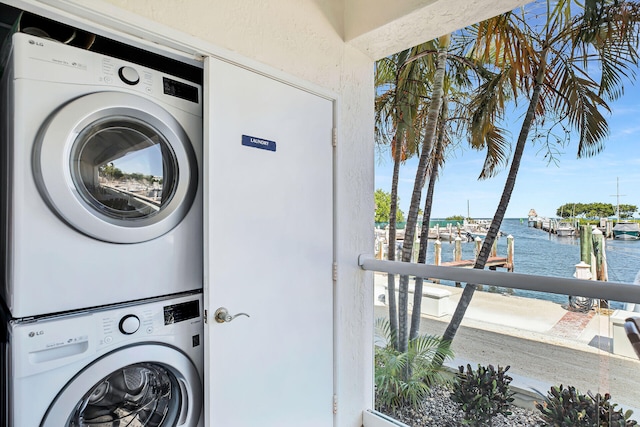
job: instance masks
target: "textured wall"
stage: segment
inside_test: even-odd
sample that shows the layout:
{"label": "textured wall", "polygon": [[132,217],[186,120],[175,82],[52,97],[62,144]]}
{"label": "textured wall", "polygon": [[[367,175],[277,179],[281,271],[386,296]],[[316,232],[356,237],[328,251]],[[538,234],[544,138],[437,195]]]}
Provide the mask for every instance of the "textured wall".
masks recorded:
{"label": "textured wall", "polygon": [[337,250],[339,269],[336,301],[338,354],[337,390],[339,397],[338,426],[360,427],[362,409],[370,407],[372,398],[372,351],[373,293],[371,276],[356,265],[359,253],[372,252],[373,194],[373,61],[361,52],[343,42],[341,35],[341,8],[333,7],[331,2],[306,0],[273,0],[267,1],[245,0],[224,1],[198,0],[108,0],[114,5],[232,51],[323,87],[339,95],[336,124],[339,132],[337,155],[338,180],[337,187],[338,216],[336,226],[338,231]]}

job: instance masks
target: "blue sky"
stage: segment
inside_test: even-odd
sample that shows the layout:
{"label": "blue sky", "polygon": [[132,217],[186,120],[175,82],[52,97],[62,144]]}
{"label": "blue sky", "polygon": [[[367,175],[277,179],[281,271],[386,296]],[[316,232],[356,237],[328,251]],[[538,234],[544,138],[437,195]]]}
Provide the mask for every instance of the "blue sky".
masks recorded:
{"label": "blue sky", "polygon": [[[619,179],[620,203],[640,206],[640,97],[640,87],[626,82],[624,96],[610,105],[612,112],[608,117],[610,134],[603,151],[598,155],[588,158],[576,159],[577,138],[572,138],[566,147],[560,148],[561,154],[557,155],[558,162],[549,164],[540,150],[541,146],[529,144],[525,150],[515,188],[506,214],[506,218],[525,218],[531,208],[535,209],[539,215],[554,217],[557,208],[566,203],[582,203],[599,202],[616,204],[616,179]],[[471,218],[491,218],[495,213],[507,175],[508,167],[504,167],[496,177],[481,181],[477,180],[485,155],[465,147],[457,150],[448,158],[435,188],[432,218],[442,218],[454,215],[467,215],[467,202]],[[408,213],[418,159],[411,159],[401,167],[399,188],[400,208]],[[393,163],[389,155],[382,154],[376,156],[375,188],[390,192]],[[516,112],[507,118],[513,121],[511,139],[515,140],[520,127],[522,117]],[[425,205],[423,196],[421,208]]]}
{"label": "blue sky", "polygon": [[159,177],[163,177],[163,161],[161,149],[159,144],[154,144],[140,150],[130,152],[118,159],[113,161],[114,166],[126,173],[140,173],[146,175],[151,175]]}

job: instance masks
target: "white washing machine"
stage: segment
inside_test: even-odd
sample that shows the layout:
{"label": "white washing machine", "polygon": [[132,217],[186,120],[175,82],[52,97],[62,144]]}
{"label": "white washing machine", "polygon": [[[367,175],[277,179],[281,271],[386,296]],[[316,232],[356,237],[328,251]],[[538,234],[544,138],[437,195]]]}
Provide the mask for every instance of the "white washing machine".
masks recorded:
{"label": "white washing machine", "polygon": [[27,34],[15,33],[7,67],[3,76],[2,137],[3,154],[2,231],[5,285],[4,298],[13,318],[30,317],[147,298],[202,288],[202,197],[200,180],[202,139],[202,89],[198,84],[128,62]]}
{"label": "white washing machine", "polygon": [[4,414],[8,415],[7,427],[82,427],[86,426],[133,427],[203,427],[203,323],[201,294],[190,294],[173,298],[152,300],[145,303],[113,306],[101,310],[40,318],[36,321],[9,321],[8,339],[4,345],[8,361],[3,368],[8,379],[8,399],[4,399]]}

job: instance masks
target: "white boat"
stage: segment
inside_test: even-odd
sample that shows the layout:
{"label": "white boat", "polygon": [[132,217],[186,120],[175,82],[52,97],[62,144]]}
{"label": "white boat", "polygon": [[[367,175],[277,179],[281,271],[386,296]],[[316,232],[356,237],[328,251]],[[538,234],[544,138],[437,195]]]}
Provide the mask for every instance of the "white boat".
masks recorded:
{"label": "white boat", "polygon": [[560,221],[558,225],[557,224],[556,232],[559,237],[574,237],[576,233],[576,230],[572,223],[568,221]]}
{"label": "white boat", "polygon": [[529,213],[528,214],[528,226],[531,227],[537,227],[538,218],[537,211],[536,213],[535,209],[530,209]]}
{"label": "white boat", "polygon": [[640,237],[640,225],[636,222],[618,221],[612,230],[615,239],[626,240],[638,240]]}
{"label": "white boat", "polygon": [[471,234],[474,238],[479,237],[484,238],[488,232],[492,220],[482,219],[478,220],[466,218],[463,223],[463,230],[467,233]]}

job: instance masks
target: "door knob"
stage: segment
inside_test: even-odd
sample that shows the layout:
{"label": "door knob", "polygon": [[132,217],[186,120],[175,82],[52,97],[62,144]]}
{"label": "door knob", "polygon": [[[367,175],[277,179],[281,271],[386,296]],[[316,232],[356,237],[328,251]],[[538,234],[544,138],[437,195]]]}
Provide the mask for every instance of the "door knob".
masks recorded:
{"label": "door knob", "polygon": [[243,316],[250,317],[247,313],[238,313],[235,315],[230,315],[228,311],[225,307],[220,307],[215,311],[214,315],[214,319],[219,323],[231,322],[234,319],[239,316]]}

